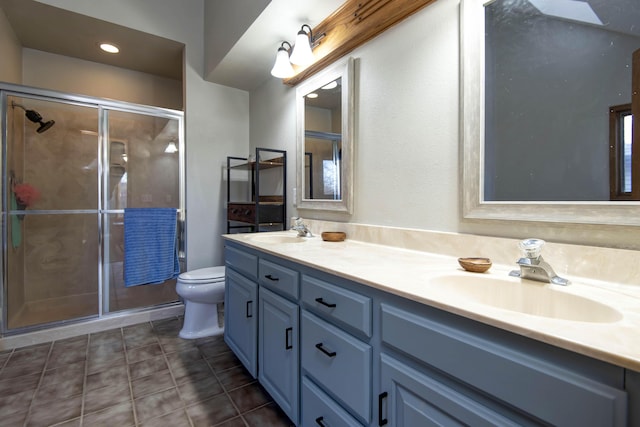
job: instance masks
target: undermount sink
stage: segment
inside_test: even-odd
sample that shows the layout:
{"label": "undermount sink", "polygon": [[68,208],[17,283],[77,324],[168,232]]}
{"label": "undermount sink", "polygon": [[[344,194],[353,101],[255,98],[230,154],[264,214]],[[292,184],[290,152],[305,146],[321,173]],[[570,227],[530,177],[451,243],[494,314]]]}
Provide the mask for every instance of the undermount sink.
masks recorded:
{"label": "undermount sink", "polygon": [[274,244],[287,243],[300,243],[305,241],[305,238],[293,235],[273,234],[265,234],[257,233],[250,236],[249,240],[256,242],[263,243],[270,243]]}
{"label": "undermount sink", "polygon": [[432,283],[439,290],[470,301],[497,308],[535,316],[565,320],[598,323],[612,323],[622,319],[622,314],[610,306],[581,296],[554,289],[557,285],[509,278],[488,277],[479,275],[448,275],[434,278]]}

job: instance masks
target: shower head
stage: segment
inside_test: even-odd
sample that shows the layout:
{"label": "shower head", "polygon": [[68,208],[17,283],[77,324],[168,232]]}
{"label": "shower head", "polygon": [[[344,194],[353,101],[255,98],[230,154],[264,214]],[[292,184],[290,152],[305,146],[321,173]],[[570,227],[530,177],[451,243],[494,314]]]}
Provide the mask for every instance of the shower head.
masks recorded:
{"label": "shower head", "polygon": [[28,110],[23,106],[17,103],[12,102],[12,107],[19,107],[25,111],[25,115],[31,122],[40,124],[39,128],[35,131],[38,133],[42,133],[51,128],[55,124],[55,120],[50,120],[46,122],[43,122],[43,118],[37,111],[33,110]]}

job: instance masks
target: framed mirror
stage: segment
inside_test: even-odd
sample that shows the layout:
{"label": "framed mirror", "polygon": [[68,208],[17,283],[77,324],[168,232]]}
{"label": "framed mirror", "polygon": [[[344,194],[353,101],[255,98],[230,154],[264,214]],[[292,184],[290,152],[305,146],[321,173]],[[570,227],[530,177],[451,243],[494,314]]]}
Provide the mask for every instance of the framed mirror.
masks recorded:
{"label": "framed mirror", "polygon": [[353,202],[352,184],[353,180],[353,155],[354,151],[353,124],[354,108],[353,89],[354,59],[348,58],[329,67],[297,86],[296,91],[297,130],[296,134],[297,140],[297,208],[302,209],[324,210],[351,213]]}
{"label": "framed mirror", "polygon": [[462,203],[464,218],[586,224],[640,225],[640,147],[630,150],[636,140],[640,144],[640,120],[633,121],[631,111],[640,111],[639,85],[640,81],[640,7],[636,0],[605,1],[601,0],[550,2],[543,0],[461,0],[462,142]]}

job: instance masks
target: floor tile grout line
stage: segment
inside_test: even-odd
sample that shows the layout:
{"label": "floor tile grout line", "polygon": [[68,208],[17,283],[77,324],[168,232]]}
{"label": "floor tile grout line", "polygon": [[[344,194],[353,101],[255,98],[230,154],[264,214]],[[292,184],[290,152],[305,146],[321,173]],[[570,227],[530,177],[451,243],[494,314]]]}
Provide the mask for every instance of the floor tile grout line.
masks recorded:
{"label": "floor tile grout line", "polygon": [[84,411],[85,401],[87,389],[87,382],[88,372],[89,358],[90,338],[90,334],[87,334],[86,337],[85,361],[84,375],[83,382],[81,403],[80,418],[80,427],[82,427],[84,422]]}
{"label": "floor tile grout line", "polygon": [[[44,376],[46,372],[46,368],[48,363],[48,360],[53,350],[53,345],[55,341],[51,341],[49,344],[49,350],[47,353],[40,377],[40,378],[36,387],[33,394],[23,422],[23,426],[27,427],[27,423],[31,415],[31,413],[37,394],[44,379]],[[15,353],[15,348],[14,351]]]}
{"label": "floor tile grout line", "polygon": [[122,344],[123,344],[123,348],[125,359],[125,368],[127,376],[128,383],[130,395],[130,399],[133,415],[134,426],[138,426],[137,410],[136,412],[135,401],[133,391],[133,387],[129,367],[128,352],[125,337],[124,328],[120,328]]}
{"label": "floor tile grout line", "polygon": [[224,393],[227,397],[240,417],[243,422],[244,422],[246,427],[248,427],[248,424],[242,415],[242,414],[238,407],[231,397],[231,396],[227,390],[227,388],[220,380],[220,379],[215,371],[210,364],[208,359],[203,357],[203,358],[213,373],[221,387]]}
{"label": "floor tile grout line", "polygon": [[0,368],[0,379],[1,377],[1,373],[2,375],[3,371],[9,360],[15,351],[15,348],[12,348],[11,351],[10,350],[6,359]]}
{"label": "floor tile grout line", "polygon": [[186,415],[188,420],[191,427],[194,427],[193,421],[186,410],[187,406],[185,401],[183,398],[174,375],[173,370],[161,341],[157,337],[156,329],[152,321],[152,327],[157,340],[160,346],[161,351],[169,372],[169,374],[182,404],[180,409],[182,409],[184,414]]}
{"label": "floor tile grout line", "polygon": [[[182,406],[171,411],[165,413],[159,414],[149,419],[148,421],[161,417],[170,413],[178,409],[182,409],[186,413],[186,406],[181,396],[176,382],[174,377],[163,347],[156,333],[156,330],[154,326],[152,321],[149,321],[154,338],[156,339],[161,351],[164,360],[167,366],[167,369],[174,385],[172,388],[175,388],[183,404]],[[135,400],[147,396],[163,391],[170,390],[169,389],[159,391],[155,390],[154,391],[139,397],[133,399],[133,403],[135,407]],[[141,378],[149,377],[158,373],[156,372]],[[191,421],[187,414],[191,427],[192,425]],[[131,391],[132,389],[132,383],[131,385]],[[135,424],[139,426],[139,423]],[[141,379],[137,378],[136,380]]]}

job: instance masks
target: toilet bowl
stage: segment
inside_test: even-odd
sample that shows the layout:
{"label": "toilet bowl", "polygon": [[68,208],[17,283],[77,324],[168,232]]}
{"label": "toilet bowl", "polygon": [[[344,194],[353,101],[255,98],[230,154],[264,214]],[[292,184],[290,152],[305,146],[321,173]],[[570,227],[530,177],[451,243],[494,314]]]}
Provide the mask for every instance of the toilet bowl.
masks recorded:
{"label": "toilet bowl", "polygon": [[224,303],[225,277],[225,266],[219,266],[194,270],[180,274],[177,280],[176,289],[177,294],[184,300],[185,308],[183,327],[179,334],[180,338],[193,339],[223,334],[223,328],[218,325],[218,304]]}

